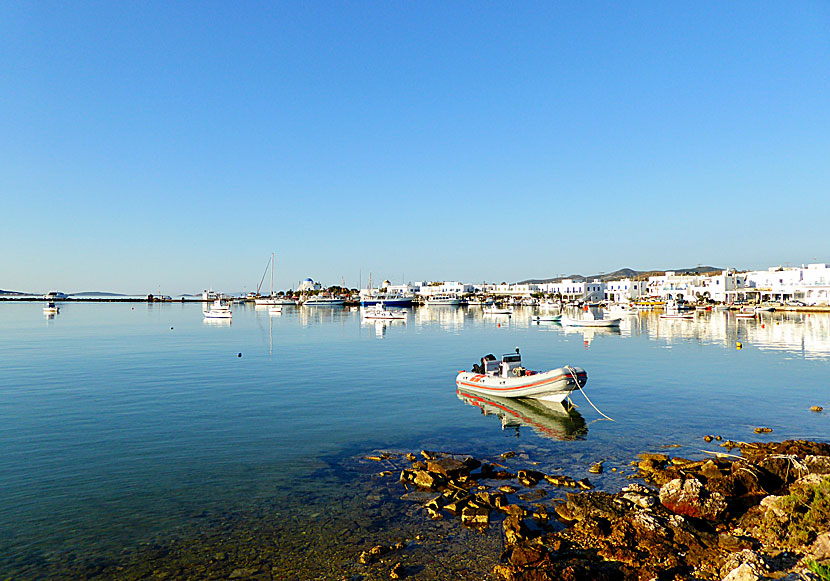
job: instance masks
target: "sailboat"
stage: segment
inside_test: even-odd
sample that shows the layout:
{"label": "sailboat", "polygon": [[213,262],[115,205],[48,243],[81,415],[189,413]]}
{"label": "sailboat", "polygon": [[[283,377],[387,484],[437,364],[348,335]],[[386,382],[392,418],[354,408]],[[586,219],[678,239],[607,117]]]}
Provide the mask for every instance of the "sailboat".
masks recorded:
{"label": "sailboat", "polygon": [[[254,301],[256,306],[275,306],[281,304],[274,292],[274,253],[272,253],[260,284],[257,289],[257,297]],[[268,271],[269,267],[271,272],[270,283],[270,294],[266,297],[259,296],[259,289],[261,288],[265,275]]]}

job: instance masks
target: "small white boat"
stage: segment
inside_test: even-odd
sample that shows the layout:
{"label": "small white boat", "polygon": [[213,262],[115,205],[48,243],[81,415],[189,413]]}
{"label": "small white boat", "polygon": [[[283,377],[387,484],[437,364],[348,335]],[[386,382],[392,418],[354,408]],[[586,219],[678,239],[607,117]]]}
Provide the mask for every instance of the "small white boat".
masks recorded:
{"label": "small white boat", "polygon": [[735,313],[735,318],[750,319],[754,319],[757,315],[755,308],[751,307],[743,307]]}
{"label": "small white boat", "polygon": [[43,310],[44,314],[56,314],[60,312],[60,308],[53,302],[49,302],[46,306],[43,307]]}
{"label": "small white boat", "polygon": [[559,322],[562,318],[562,314],[556,315],[540,315],[532,316],[531,319],[532,322]]}
{"label": "small white boat", "polygon": [[386,309],[382,302],[381,303],[364,308],[362,314],[363,318],[377,320],[403,320],[407,319],[408,314],[406,311],[398,310],[390,310]]}
{"label": "small white boat", "polygon": [[512,308],[499,307],[494,305],[490,306],[485,306],[482,310],[483,314],[500,315],[506,315],[510,316],[513,312]]}
{"label": "small white boat", "polygon": [[694,311],[690,312],[686,312],[679,310],[678,304],[674,301],[667,301],[664,310],[659,316],[660,318],[665,319],[693,320],[695,316]]}
{"label": "small white boat", "polygon": [[209,310],[203,312],[204,317],[208,319],[232,319],[232,312],[229,306],[220,300],[216,300],[210,306]]}
{"label": "small white boat", "polygon": [[775,311],[775,307],[771,305],[759,305],[761,306],[756,306],[754,310],[758,313],[763,312],[771,312]]}
{"label": "small white boat", "polygon": [[614,317],[635,316],[639,314],[638,310],[634,308],[621,305],[612,305],[606,309],[606,315],[609,315],[610,317]]}
{"label": "small white boat", "polygon": [[492,396],[513,398],[523,397],[553,402],[562,402],[571,392],[584,386],[587,381],[587,374],[583,368],[567,366],[542,372],[528,370],[523,367],[520,353],[517,348],[515,353],[505,354],[500,362],[491,354],[481,358],[480,364],[475,364],[472,371],[460,371],[455,382],[459,389]]}
{"label": "small white boat", "polygon": [[587,307],[585,307],[583,317],[579,318],[567,317],[563,316],[561,320],[562,324],[566,326],[583,327],[619,327],[622,317],[597,318],[594,314],[594,312]]}

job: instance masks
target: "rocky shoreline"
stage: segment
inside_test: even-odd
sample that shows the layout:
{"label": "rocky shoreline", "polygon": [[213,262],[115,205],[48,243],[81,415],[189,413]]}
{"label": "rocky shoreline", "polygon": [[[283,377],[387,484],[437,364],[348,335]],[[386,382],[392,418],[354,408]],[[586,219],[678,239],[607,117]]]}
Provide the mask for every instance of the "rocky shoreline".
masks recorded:
{"label": "rocky shoreline", "polygon": [[[830,444],[791,440],[774,443],[722,442],[723,452],[710,452],[711,458],[691,460],[660,453],[642,453],[633,463],[635,480],[616,493],[596,491],[588,480],[533,470],[533,463],[507,452],[494,460],[479,460],[471,456],[423,451],[418,455],[377,454],[366,459],[395,466],[404,459],[410,464],[402,469],[384,470],[377,476],[399,481],[404,490],[401,498],[418,504],[431,520],[459,519],[459,527],[481,530],[500,527],[503,550],[492,572],[494,578],[508,580],[662,580],[697,579],[735,581],[754,581],[762,579],[830,579]],[[392,579],[409,577],[405,559],[406,543],[368,546],[356,559],[373,578],[384,567]],[[597,462],[588,471],[600,474],[603,465]]]}

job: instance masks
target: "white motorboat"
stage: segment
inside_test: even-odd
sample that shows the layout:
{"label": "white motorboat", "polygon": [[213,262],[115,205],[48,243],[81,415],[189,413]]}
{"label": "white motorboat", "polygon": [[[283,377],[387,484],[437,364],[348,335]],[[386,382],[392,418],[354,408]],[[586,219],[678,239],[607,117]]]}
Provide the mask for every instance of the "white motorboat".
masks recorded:
{"label": "white motorboat", "polygon": [[761,306],[756,306],[754,310],[758,313],[763,312],[771,312],[775,311],[775,307],[771,305],[759,305]]}
{"label": "white motorboat", "polygon": [[462,304],[462,299],[458,295],[449,293],[442,293],[427,297],[427,306],[454,306]]}
{"label": "white motorboat", "polygon": [[532,322],[560,322],[562,318],[561,314],[556,315],[540,315],[532,316],[531,319]]}
{"label": "white motorboat", "polygon": [[754,319],[758,314],[755,308],[751,307],[743,307],[735,313],[735,318],[750,319]]}
{"label": "white motorboat", "polygon": [[60,312],[60,308],[53,302],[49,302],[46,306],[43,307],[43,310],[44,314],[56,314]]}
{"label": "white motorboat", "polygon": [[607,318],[595,316],[593,311],[586,307],[585,306],[583,316],[580,318],[562,316],[561,323],[566,326],[583,327],[619,327],[622,317],[611,317]]}
{"label": "white motorboat", "polygon": [[311,296],[306,299],[302,304],[304,306],[341,306],[345,304],[345,299],[336,297]]}
{"label": "white motorboat", "polygon": [[408,315],[407,311],[399,310],[392,310],[386,309],[383,303],[380,303],[375,305],[370,306],[363,309],[362,314],[363,318],[377,320],[406,320]]}
{"label": "white motorboat", "polygon": [[480,364],[475,364],[472,371],[460,371],[455,382],[459,389],[492,396],[513,398],[523,397],[561,403],[571,392],[584,386],[587,381],[587,374],[583,368],[567,366],[546,371],[531,371],[523,367],[520,353],[517,348],[515,353],[505,354],[500,362],[491,354],[481,358]]}
{"label": "white motorboat", "polygon": [[510,316],[513,312],[512,308],[501,307],[494,305],[490,306],[485,306],[482,310],[483,314],[498,315],[506,315]]}
{"label": "white motorboat", "polygon": [[639,314],[638,310],[629,306],[619,305],[610,305],[606,310],[606,314],[612,317],[616,317],[635,316]]}
{"label": "white motorboat", "polygon": [[220,300],[216,300],[210,306],[209,310],[203,311],[203,314],[206,319],[232,319],[232,312],[229,306]]}

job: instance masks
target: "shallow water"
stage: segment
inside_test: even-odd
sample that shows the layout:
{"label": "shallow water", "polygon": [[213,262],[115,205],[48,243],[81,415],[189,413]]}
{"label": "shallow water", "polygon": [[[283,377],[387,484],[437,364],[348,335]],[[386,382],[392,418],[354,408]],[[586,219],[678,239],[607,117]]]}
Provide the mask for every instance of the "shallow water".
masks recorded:
{"label": "shallow water", "polygon": [[[830,406],[826,390],[830,345],[830,315],[769,313],[756,320],[737,320],[730,313],[700,313],[695,321],[660,320],[653,312],[626,319],[619,331],[564,328],[555,323],[530,323],[531,309],[517,311],[513,317],[485,316],[476,308],[432,307],[413,310],[407,322],[365,323],[357,312],[340,308],[285,308],[279,317],[249,306],[235,305],[232,324],[205,322],[198,304],[65,303],[57,317],[45,318],[40,303],[0,303],[0,573],[16,577],[47,575],[105,556],[110,562],[129,562],[134,551],[194,535],[207,535],[217,522],[236,531],[266,526],[278,506],[311,515],[336,503],[343,523],[365,509],[365,497],[379,484],[359,458],[375,449],[418,450],[425,448],[486,456],[517,449],[546,470],[558,470],[582,478],[591,462],[605,460],[606,472],[590,481],[611,490],[625,481],[619,473],[641,451],[679,444],[676,454],[690,456],[718,448],[701,440],[706,433],[741,440],[830,437],[827,415],[809,412],[810,405]],[[505,402],[464,402],[455,391],[454,375],[484,354],[510,352],[518,345],[528,367],[540,369],[572,364],[588,370],[587,396],[615,422],[604,420],[579,393],[574,395],[576,415]],[[381,537],[392,516],[375,502],[372,521],[353,535],[354,546],[371,541],[370,529]],[[752,433],[758,425],[774,429],[768,436]],[[334,525],[328,544],[336,545],[339,528]]]}

